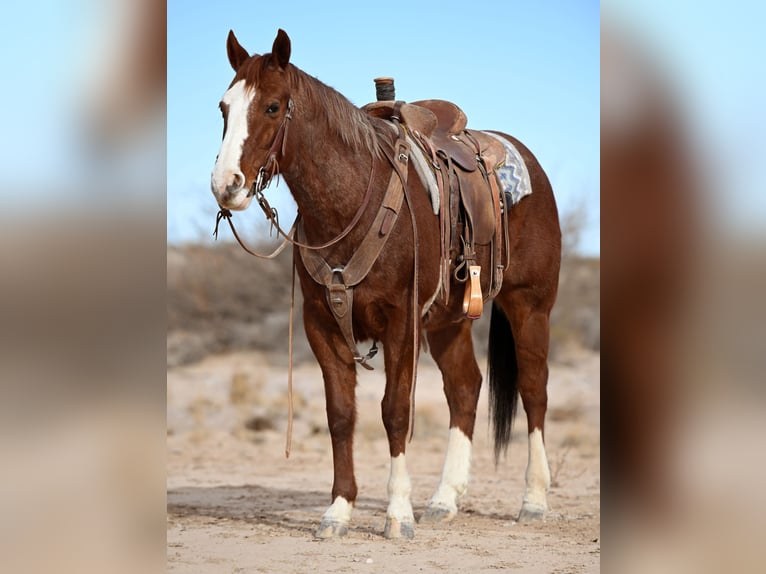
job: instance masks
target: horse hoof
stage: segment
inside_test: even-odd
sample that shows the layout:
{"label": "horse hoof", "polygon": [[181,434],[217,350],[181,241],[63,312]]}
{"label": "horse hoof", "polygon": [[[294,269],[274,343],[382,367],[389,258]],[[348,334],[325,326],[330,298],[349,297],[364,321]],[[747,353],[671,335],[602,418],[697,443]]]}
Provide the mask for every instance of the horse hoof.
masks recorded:
{"label": "horse hoof", "polygon": [[323,520],[315,533],[315,538],[320,539],[326,539],[344,537],[348,532],[348,525],[340,522]]}
{"label": "horse hoof", "polygon": [[384,532],[384,537],[388,539],[414,539],[414,521],[402,521],[388,517],[386,521]]}
{"label": "horse hoof", "polygon": [[420,523],[428,524],[443,523],[449,522],[453,520],[457,514],[457,508],[452,509],[445,506],[428,506],[425,511],[421,516],[419,520]]}
{"label": "horse hoof", "polygon": [[544,518],[545,508],[535,505],[523,505],[520,511],[517,522],[520,523],[528,523],[542,520]]}

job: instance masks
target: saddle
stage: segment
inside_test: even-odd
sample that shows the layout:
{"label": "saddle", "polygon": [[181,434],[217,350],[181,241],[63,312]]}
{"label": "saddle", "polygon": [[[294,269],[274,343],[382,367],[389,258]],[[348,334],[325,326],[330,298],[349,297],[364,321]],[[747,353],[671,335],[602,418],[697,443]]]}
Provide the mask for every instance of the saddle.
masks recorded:
{"label": "saddle", "polygon": [[[456,104],[443,100],[423,100],[410,103],[390,101],[377,101],[361,108],[372,116],[400,122],[409,132],[430,160],[440,193],[440,213],[442,248],[442,283],[445,301],[449,298],[450,273],[460,282],[466,283],[462,309],[468,318],[476,319],[481,316],[484,300],[494,297],[500,289],[508,257],[508,232],[505,216],[505,198],[499,187],[494,171],[505,160],[505,151],[499,141],[480,132],[467,129],[467,116]],[[489,249],[491,265],[490,278],[486,291],[482,294],[481,281],[481,268],[477,263],[477,247]]]}

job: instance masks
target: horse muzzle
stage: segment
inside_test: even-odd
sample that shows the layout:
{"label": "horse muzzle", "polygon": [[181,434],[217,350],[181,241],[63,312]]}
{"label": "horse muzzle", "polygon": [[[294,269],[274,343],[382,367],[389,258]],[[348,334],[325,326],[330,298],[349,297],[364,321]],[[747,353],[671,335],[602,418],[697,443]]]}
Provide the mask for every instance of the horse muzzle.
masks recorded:
{"label": "horse muzzle", "polygon": [[211,190],[217,202],[220,207],[234,211],[243,210],[248,207],[252,199],[249,189],[245,186],[246,180],[245,176],[240,172],[235,172],[217,179],[215,172],[211,178]]}

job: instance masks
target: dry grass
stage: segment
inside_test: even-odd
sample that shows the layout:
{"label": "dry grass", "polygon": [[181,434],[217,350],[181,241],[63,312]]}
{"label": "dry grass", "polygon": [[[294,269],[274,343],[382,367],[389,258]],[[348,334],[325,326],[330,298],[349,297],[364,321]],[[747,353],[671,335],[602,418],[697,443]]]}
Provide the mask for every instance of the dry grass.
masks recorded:
{"label": "dry grass", "polygon": [[[257,350],[274,356],[275,360],[284,361],[287,353],[291,262],[289,250],[273,261],[255,260],[235,244],[225,243],[212,246],[200,245],[170,246],[167,255],[167,360],[170,367],[197,361],[209,354],[241,350]],[[551,342],[551,356],[553,360],[563,356],[570,347],[582,347],[595,350],[600,349],[600,259],[571,255],[563,258],[558,299],[552,315]],[[296,293],[295,346],[295,364],[314,360],[302,329],[300,289]],[[487,353],[488,312],[474,326],[474,344],[479,357]]]}
{"label": "dry grass", "polygon": [[563,422],[580,420],[583,416],[584,408],[580,401],[571,401],[565,405],[550,407],[547,412],[547,420],[555,422]]}
{"label": "dry grass", "polygon": [[560,275],[560,283],[557,301],[552,313],[551,322],[551,354],[555,357],[558,352],[563,350],[569,345],[579,346],[592,350],[600,350],[600,259],[571,256],[563,259]]}
{"label": "dry grass", "polygon": [[[290,296],[291,256],[288,249],[275,260],[256,260],[235,244],[223,243],[215,245],[189,245],[169,247],[167,255],[167,322],[168,326],[167,355],[168,366],[175,366],[197,361],[209,354],[242,350],[258,350],[281,355],[287,352]],[[295,355],[297,363],[312,357],[302,329],[300,292],[296,292],[296,322]]]}

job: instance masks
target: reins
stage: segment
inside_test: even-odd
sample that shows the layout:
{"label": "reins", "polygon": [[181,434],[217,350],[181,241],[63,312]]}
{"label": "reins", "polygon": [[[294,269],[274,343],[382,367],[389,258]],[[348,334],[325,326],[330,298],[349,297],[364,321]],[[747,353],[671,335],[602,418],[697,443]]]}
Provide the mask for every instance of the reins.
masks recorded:
{"label": "reins", "polygon": [[271,178],[266,179],[267,183],[258,189],[254,183],[250,194],[255,196],[259,205],[273,228],[284,238],[282,242],[272,253],[267,255],[254,251],[246,245],[237,232],[233,223],[231,211],[222,207],[217,214],[213,235],[217,240],[218,228],[221,219],[226,219],[234,236],[242,248],[251,255],[264,259],[271,259],[279,255],[288,243],[298,247],[313,250],[321,250],[333,246],[347,236],[358,223],[369,204],[374,180],[374,159],[371,166],[369,181],[362,203],[353,218],[341,233],[325,243],[318,245],[310,245],[294,239],[294,233],[300,218],[300,212],[296,217],[290,229],[286,232],[279,224],[278,214],[276,209],[271,206],[262,191],[269,185]]}
{"label": "reins", "polygon": [[[417,366],[420,344],[419,340],[420,329],[418,313],[419,291],[419,237],[417,229],[417,223],[413,204],[409,192],[409,187],[406,183],[407,179],[406,171],[409,160],[409,150],[403,155],[404,150],[401,146],[406,143],[405,133],[398,116],[398,109],[395,104],[396,113],[392,118],[399,133],[397,143],[400,147],[394,158],[387,157],[393,169],[404,184],[403,188],[404,198],[409,209],[413,234],[413,275],[412,330],[413,344],[411,384],[409,405],[410,409],[408,424],[408,440],[412,441],[414,430],[415,400],[415,393],[417,374]],[[401,165],[397,164],[397,159],[404,164],[404,172]]]}

